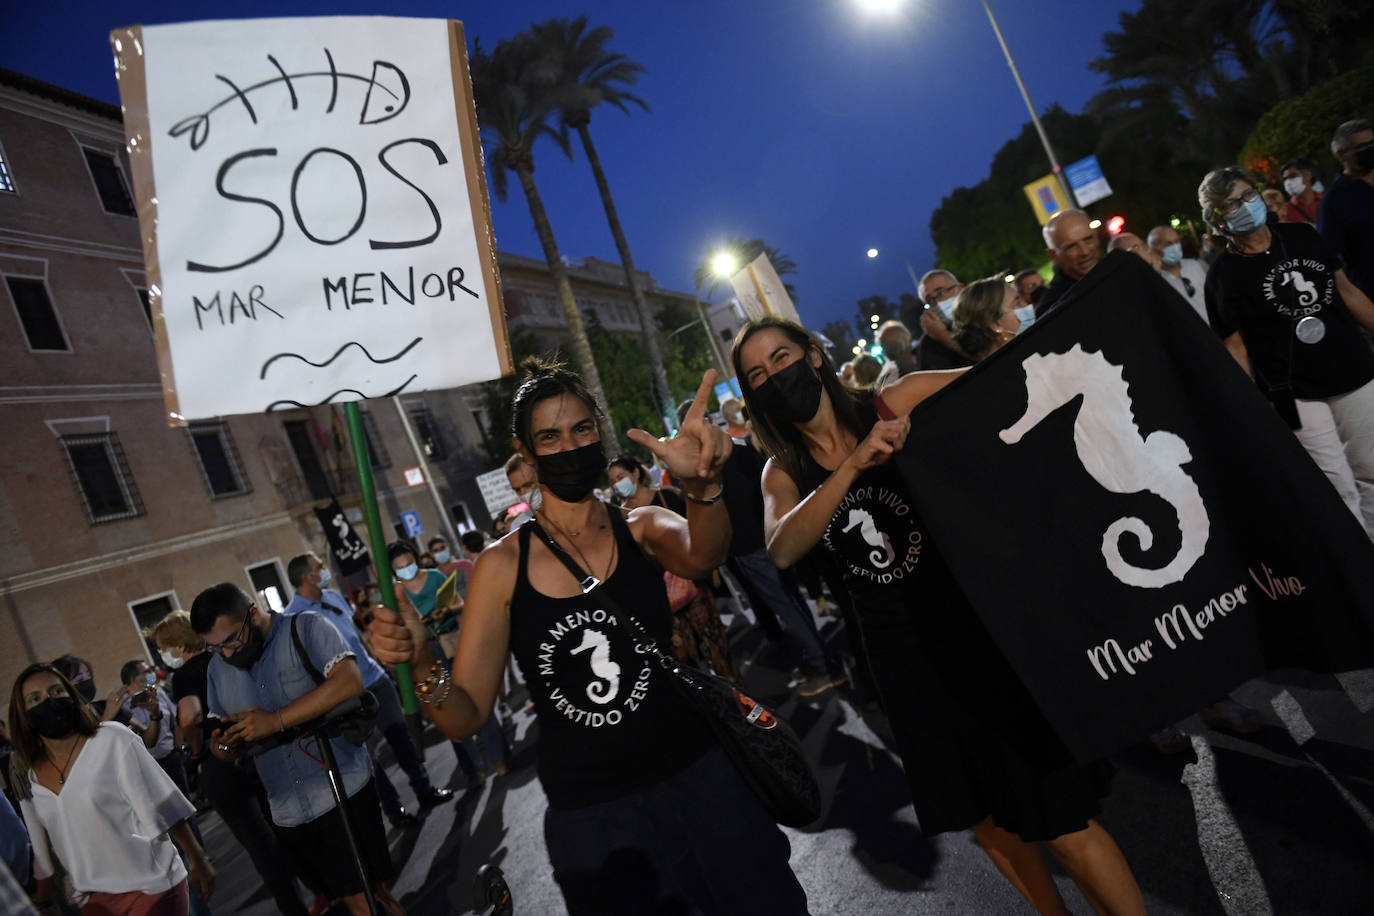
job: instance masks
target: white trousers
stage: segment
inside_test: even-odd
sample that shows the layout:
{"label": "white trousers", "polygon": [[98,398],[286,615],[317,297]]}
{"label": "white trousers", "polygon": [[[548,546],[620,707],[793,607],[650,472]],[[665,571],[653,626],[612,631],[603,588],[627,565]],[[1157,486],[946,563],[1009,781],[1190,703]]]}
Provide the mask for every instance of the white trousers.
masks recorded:
{"label": "white trousers", "polygon": [[1347,506],[1362,523],[1370,537],[1374,540],[1374,380],[1357,389],[1336,397],[1314,400],[1295,400],[1302,427],[1295,431],[1297,438],[1332,483]]}

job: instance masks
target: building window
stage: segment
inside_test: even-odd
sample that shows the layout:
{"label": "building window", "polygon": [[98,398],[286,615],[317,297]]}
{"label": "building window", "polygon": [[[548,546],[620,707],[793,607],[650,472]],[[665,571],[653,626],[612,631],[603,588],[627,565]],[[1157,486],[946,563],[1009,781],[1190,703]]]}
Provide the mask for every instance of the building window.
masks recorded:
{"label": "building window", "polygon": [[279,562],[275,559],[247,568],[248,575],[254,592],[260,593],[273,611],[279,612],[284,608],[286,591],[281,574]]}
{"label": "building window", "polygon": [[[173,611],[179,609],[174,591],[132,602],[128,605],[136,627],[149,653],[148,658],[152,660],[158,659],[160,650],[151,637],[143,635]],[[157,662],[153,661],[154,666],[158,666]]]}
{"label": "building window", "polygon": [[9,162],[4,152],[3,148],[0,148],[0,192],[18,193],[17,191]]}
{"label": "building window", "polygon": [[83,151],[103,207],[107,213],[130,216],[136,216],[136,211],[123,174],[113,155],[83,147]]}
{"label": "building window", "polygon": [[136,287],[135,291],[141,303],[149,328],[155,332],[153,321],[151,317],[151,309],[150,296],[148,288]]}
{"label": "building window", "polygon": [[390,467],[391,461],[388,450],[379,434],[375,424],[375,419],[370,411],[362,410],[361,413],[367,449],[372,469],[376,470]]}
{"label": "building window", "polygon": [[284,427],[289,441],[305,480],[312,499],[319,500],[333,498],[333,489],[315,446],[311,432],[308,428],[309,421],[302,420],[284,421]]}
{"label": "building window", "polygon": [[70,347],[48,293],[45,281],[40,279],[16,277],[6,277],[5,281],[27,339],[31,351],[69,351]]}
{"label": "building window", "polygon": [[443,443],[439,436],[429,408],[424,403],[412,403],[407,405],[407,410],[413,426],[416,437],[427,459],[432,460],[442,460],[446,454]]}
{"label": "building window", "polygon": [[229,428],[221,421],[190,424],[188,431],[212,499],[244,494],[251,491]]}
{"label": "building window", "polygon": [[116,433],[96,433],[62,436],[60,440],[76,483],[92,523],[96,524],[136,517],[144,514],[145,510]]}

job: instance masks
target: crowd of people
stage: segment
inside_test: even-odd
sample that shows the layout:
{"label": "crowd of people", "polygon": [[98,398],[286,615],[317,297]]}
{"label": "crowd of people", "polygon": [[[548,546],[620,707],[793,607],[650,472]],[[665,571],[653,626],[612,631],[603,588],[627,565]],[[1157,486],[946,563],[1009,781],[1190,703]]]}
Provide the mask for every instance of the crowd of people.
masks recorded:
{"label": "crowd of people", "polygon": [[[1038,913],[1068,912],[1039,847],[1058,859],[1096,913],[1143,914],[1144,900],[1124,854],[1094,818],[1113,780],[1109,761],[1075,762],[968,603],[890,460],[906,444],[912,409],[1053,311],[1109,248],[1135,254],[1160,275],[1160,297],[1174,297],[1221,339],[1374,538],[1374,127],[1360,119],[1340,124],[1330,145],[1342,169],[1324,193],[1312,161],[1286,162],[1279,199],[1242,167],[1210,171],[1198,185],[1204,239],[1164,226],[1106,237],[1082,210],[1058,211],[1042,229],[1053,276],[1031,269],[967,283],[937,267],[918,281],[925,310],[917,334],[897,320],[877,329],[884,360],[864,355],[837,368],[814,334],[776,317],[746,324],[730,354],[742,394],[707,413],[714,372],[679,409],[674,437],[629,432],[641,454],[607,454],[596,404],[579,377],[557,363],[530,360],[514,400],[509,482],[518,502],[485,533],[392,543],[379,552],[395,578],[386,601],[375,581],[337,582],[328,561],[305,549],[286,566],[293,598],[278,610],[232,583],[213,584],[147,631],[163,672],[137,658],[122,667],[119,687],[99,701],[90,664],[70,655],[22,671],[9,698],[0,847],[10,874],[41,909],[89,913],[209,913],[216,875],[200,839],[193,796],[212,806],[241,845],[282,913],[322,912],[328,905],[401,914],[384,820],[403,828],[455,793],[435,785],[404,718],[392,665],[410,663],[424,716],[447,738],[470,788],[510,769],[506,699],[522,680],[539,723],[536,769],[549,803],[543,827],[552,871],[571,913],[807,913],[807,895],[789,866],[789,841],[643,641],[736,683],[743,676],[719,608],[747,608],[806,700],[846,686],[883,707],[924,835],[968,829],[1008,881]],[[1241,733],[1258,727],[1256,713],[1225,697],[1201,712],[1207,723]],[[407,811],[382,764],[384,747],[405,775],[420,811]],[[1171,725],[1148,739],[1160,751],[1178,750],[1188,739]],[[834,614],[845,639],[824,639],[815,614]]]}

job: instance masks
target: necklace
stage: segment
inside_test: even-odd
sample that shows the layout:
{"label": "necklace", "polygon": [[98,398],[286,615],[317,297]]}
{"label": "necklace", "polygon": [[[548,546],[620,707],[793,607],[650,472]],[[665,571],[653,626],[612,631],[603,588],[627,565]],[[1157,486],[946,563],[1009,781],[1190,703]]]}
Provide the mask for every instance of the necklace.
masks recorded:
{"label": "necklace", "polygon": [[85,737],[83,736],[73,743],[63,767],[58,772],[58,779],[59,785],[65,784],[65,776],[67,771],[71,764],[75,754],[78,749],[85,741]]}
{"label": "necklace", "polygon": [[[570,538],[583,532],[569,533],[550,518],[545,516],[544,520],[554,527],[557,532],[563,535],[568,542],[568,546],[574,551],[582,562],[583,568],[589,572],[593,572],[593,566],[577,544]],[[615,562],[617,549],[617,542],[612,538],[611,553],[607,564],[606,573],[602,578],[602,582],[608,578]],[[606,529],[606,523],[601,523],[596,530],[602,530]]]}

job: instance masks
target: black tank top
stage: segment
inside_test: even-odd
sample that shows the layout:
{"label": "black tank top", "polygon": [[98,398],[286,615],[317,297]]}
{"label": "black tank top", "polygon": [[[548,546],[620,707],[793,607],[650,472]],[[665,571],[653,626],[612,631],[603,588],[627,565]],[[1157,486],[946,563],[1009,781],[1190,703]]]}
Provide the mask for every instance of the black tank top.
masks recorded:
{"label": "black tank top", "polygon": [[593,594],[558,599],[535,591],[527,579],[531,532],[527,525],[517,531],[520,554],[517,580],[511,603],[511,648],[526,678],[538,716],[538,772],[551,806],[562,809],[582,807],[631,794],[677,773],[700,757],[714,740],[695,712],[686,707],[661,667],[640,648],[596,599],[604,590],[622,610],[632,615],[670,656],[672,620],[661,571],[644,556],[619,511],[609,511],[619,554],[615,570]]}

